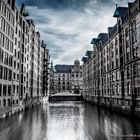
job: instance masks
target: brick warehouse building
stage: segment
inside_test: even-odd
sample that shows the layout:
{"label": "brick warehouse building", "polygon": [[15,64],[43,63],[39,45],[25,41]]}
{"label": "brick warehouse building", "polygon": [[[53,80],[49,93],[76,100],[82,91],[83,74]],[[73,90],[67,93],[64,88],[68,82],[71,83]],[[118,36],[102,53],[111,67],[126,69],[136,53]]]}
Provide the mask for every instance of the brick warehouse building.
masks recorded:
{"label": "brick warehouse building", "polygon": [[86,55],[82,58],[83,64],[83,88],[84,98],[89,101],[93,102],[97,104],[123,111],[139,114],[140,110],[140,1],[136,0],[132,3],[128,3],[128,7],[116,7],[113,17],[117,19],[117,23],[113,27],[109,27],[107,33],[100,33],[97,38],[93,38],[91,42],[93,45],[93,51],[87,51]]}
{"label": "brick warehouse building", "polygon": [[[35,24],[33,20],[28,18],[29,15],[23,3],[19,10],[15,5],[15,0],[0,0],[0,118],[4,117],[8,114],[11,114],[21,110],[25,109],[25,107],[31,106],[41,101],[41,99],[47,97],[49,92],[49,58],[50,60],[49,51],[41,38],[40,33],[36,31]],[[46,82],[46,86],[42,83]],[[46,80],[44,82],[44,79],[48,79]]]}

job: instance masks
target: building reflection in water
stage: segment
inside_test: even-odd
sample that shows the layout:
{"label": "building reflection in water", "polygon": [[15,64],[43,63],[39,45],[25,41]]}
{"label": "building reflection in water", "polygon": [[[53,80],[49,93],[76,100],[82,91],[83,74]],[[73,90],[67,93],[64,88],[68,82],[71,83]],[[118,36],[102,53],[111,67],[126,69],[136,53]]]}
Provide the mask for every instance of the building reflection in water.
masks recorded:
{"label": "building reflection in water", "polygon": [[61,102],[59,103],[52,103],[39,106],[27,111],[23,113],[18,114],[7,119],[0,121],[0,140],[120,140],[121,138],[113,136],[135,134],[140,134],[140,123],[123,116],[116,113],[105,110],[92,105],[81,103],[75,102]]}
{"label": "building reflection in water", "polygon": [[[139,122],[135,120],[131,120],[130,118],[124,117],[124,116],[117,113],[111,112],[110,111],[95,107],[94,107],[90,105],[86,105],[85,108],[86,108],[85,111],[84,117],[85,116],[84,120],[85,126],[85,131],[88,135],[89,139],[97,140],[101,139],[102,140],[123,140],[124,138],[118,137],[116,136],[131,135],[140,135],[140,122]],[[125,140],[134,140],[137,138],[132,138],[133,137],[129,138],[125,138]],[[137,139],[139,139],[138,137]]]}

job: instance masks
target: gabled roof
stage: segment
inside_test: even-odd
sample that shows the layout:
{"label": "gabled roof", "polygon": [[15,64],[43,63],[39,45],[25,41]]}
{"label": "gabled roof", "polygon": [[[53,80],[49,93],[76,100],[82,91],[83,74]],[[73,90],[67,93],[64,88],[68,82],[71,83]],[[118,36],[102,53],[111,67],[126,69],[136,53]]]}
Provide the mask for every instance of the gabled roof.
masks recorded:
{"label": "gabled roof", "polygon": [[108,36],[108,34],[106,33],[101,33],[98,35],[98,39],[103,40],[107,37],[105,36]]}
{"label": "gabled roof", "polygon": [[91,58],[91,56],[93,51],[87,51],[85,55],[86,56],[89,58]]}
{"label": "gabled roof", "polygon": [[93,44],[97,45],[100,41],[101,40],[97,38],[93,38],[91,42],[91,44]]}
{"label": "gabled roof", "polygon": [[70,73],[71,71],[72,65],[55,65],[55,72],[58,73]]}
{"label": "gabled roof", "polygon": [[118,17],[116,18],[120,17],[123,18],[127,15],[125,14],[128,14],[128,7],[116,7],[116,9],[114,13],[113,17]]}
{"label": "gabled roof", "polygon": [[88,60],[88,57],[83,57],[81,61],[83,61],[85,64]]}
{"label": "gabled roof", "polygon": [[116,23],[113,27],[109,27],[108,30],[109,36],[111,36],[115,34],[116,32],[117,34],[117,25]]}

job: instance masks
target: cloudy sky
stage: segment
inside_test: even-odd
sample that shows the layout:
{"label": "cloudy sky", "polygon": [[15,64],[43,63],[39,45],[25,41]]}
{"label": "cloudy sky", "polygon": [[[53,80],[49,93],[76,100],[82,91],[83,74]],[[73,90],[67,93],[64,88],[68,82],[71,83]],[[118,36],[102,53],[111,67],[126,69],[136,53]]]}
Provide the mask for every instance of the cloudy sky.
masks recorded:
{"label": "cloudy sky", "polygon": [[91,40],[93,37],[97,37],[98,34],[102,32],[107,32],[107,27],[115,25],[116,19],[111,16],[113,15],[116,5],[117,2],[119,6],[127,6],[127,3],[135,0],[17,0],[18,7],[19,5],[20,7],[21,3],[25,3],[27,9],[30,15],[29,19],[30,18],[34,19],[36,24],[36,30],[39,30],[43,39],[44,39],[47,44],[49,49],[50,49],[51,58],[52,58],[55,64],[73,64],[74,59],[81,59],[84,55],[87,49],[88,50],[92,50],[92,45],[90,44]]}

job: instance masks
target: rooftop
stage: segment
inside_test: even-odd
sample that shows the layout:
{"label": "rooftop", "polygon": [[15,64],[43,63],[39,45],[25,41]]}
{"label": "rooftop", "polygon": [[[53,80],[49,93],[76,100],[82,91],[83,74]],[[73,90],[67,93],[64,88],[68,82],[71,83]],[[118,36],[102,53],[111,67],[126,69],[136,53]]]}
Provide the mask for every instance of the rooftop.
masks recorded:
{"label": "rooftop", "polygon": [[55,69],[56,73],[70,73],[71,71],[72,65],[55,65]]}

